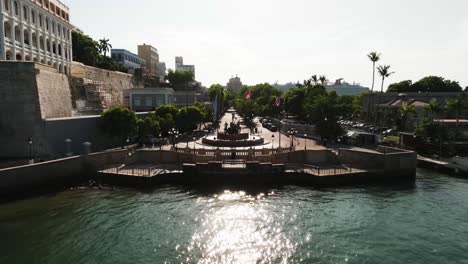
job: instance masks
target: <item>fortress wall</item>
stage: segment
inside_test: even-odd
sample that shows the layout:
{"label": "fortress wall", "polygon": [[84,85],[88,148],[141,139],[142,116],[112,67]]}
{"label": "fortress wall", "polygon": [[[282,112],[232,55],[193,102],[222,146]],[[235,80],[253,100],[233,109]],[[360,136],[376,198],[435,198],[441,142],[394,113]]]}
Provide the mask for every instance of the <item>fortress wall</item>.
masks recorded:
{"label": "fortress wall", "polygon": [[[79,99],[97,102],[105,109],[107,109],[113,106],[122,106],[126,107],[129,105],[128,101],[129,89],[139,87],[135,81],[132,75],[119,72],[105,70],[85,65],[80,63],[74,62],[71,69],[71,89],[74,95],[81,95]],[[91,98],[93,95],[93,91],[96,91],[100,98]],[[92,102],[89,102],[91,107],[93,107]],[[96,104],[94,107],[98,107]]]}
{"label": "fortress wall", "polygon": [[32,138],[34,143],[32,147],[36,151],[47,145],[42,136],[43,132],[43,126],[38,92],[36,78],[36,70],[34,62],[5,62],[0,62],[0,157],[16,157],[29,158],[29,149],[28,138]]}
{"label": "fortress wall", "polygon": [[[77,153],[83,141],[91,141],[97,149],[116,145],[99,130],[99,117],[79,119],[69,118],[76,115],[76,100],[81,100],[92,107],[92,113],[98,115],[107,108],[114,105],[126,106],[125,96],[128,96],[128,89],[135,87],[132,75],[98,69],[74,62],[72,69],[74,76],[67,76],[46,65],[39,64],[32,62],[15,62],[1,61],[0,66],[0,158],[26,158],[30,156],[29,138],[33,139],[32,152],[35,157],[55,157],[63,155],[64,145],[63,140],[67,138],[74,140],[73,149]],[[81,115],[89,115],[89,112]],[[95,93],[96,89],[100,93]]]}
{"label": "fortress wall", "polygon": [[51,118],[68,117],[72,116],[72,104],[70,88],[67,76],[59,73],[53,68],[37,64],[35,65],[36,73],[36,81],[39,98],[42,119]]}

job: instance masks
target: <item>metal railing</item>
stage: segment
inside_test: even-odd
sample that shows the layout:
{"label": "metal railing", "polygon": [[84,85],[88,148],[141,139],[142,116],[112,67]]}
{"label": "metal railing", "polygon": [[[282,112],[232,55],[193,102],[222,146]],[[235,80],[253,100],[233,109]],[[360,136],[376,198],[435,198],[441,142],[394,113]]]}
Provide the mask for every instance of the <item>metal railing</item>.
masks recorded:
{"label": "metal railing", "polygon": [[298,170],[306,174],[310,174],[320,176],[329,176],[347,174],[354,173],[359,171],[361,171],[354,168],[353,168],[351,164],[346,164],[348,165],[345,165],[330,167],[329,166],[325,167],[318,166],[312,165],[303,165],[302,169]]}

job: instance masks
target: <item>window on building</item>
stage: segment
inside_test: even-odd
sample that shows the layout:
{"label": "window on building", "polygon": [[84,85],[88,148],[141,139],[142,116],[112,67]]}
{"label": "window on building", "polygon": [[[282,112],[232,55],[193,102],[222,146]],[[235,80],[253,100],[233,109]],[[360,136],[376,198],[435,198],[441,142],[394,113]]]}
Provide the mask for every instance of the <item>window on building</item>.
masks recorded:
{"label": "window on building", "polygon": [[45,22],[46,26],[46,29],[48,32],[49,28],[49,18],[46,18],[46,24]]}
{"label": "window on building", "polygon": [[39,19],[39,25],[42,29],[43,25],[43,19],[42,14],[39,14],[38,21]]}
{"label": "window on building", "polygon": [[139,97],[136,97],[134,103],[135,101],[135,106],[141,106],[141,102]]}
{"label": "window on building", "polygon": [[4,3],[4,9],[8,11],[9,11],[9,0],[5,0],[3,1]]}
{"label": "window on building", "polygon": [[27,7],[25,6],[23,6],[23,19],[27,21],[28,19],[28,14]]}
{"label": "window on building", "polygon": [[156,102],[158,106],[163,105],[164,103],[164,95],[157,95],[156,100],[157,100]]}
{"label": "window on building", "polygon": [[15,1],[14,4],[14,14],[17,16],[19,16],[19,9],[18,2]]}
{"label": "window on building", "polygon": [[34,25],[36,22],[36,16],[34,11],[32,9],[31,14],[31,20]]}
{"label": "window on building", "polygon": [[152,106],[152,98],[150,97],[146,97],[146,106]]}
{"label": "window on building", "polygon": [[52,33],[55,33],[55,28],[56,26],[54,20],[52,23]]}

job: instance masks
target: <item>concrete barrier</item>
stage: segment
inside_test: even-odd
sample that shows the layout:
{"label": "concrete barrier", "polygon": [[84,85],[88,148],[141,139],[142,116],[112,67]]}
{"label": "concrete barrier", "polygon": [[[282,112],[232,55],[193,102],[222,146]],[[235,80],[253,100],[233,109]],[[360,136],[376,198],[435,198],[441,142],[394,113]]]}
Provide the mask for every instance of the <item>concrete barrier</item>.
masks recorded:
{"label": "concrete barrier", "polygon": [[55,186],[83,181],[93,175],[97,169],[112,164],[122,164],[128,162],[129,158],[128,154],[129,150],[115,150],[105,152],[95,153],[88,155],[77,156],[50,161],[29,165],[15,167],[4,169],[0,169],[0,198],[10,195],[16,194],[20,195],[30,191],[34,191],[43,188],[47,188]]}

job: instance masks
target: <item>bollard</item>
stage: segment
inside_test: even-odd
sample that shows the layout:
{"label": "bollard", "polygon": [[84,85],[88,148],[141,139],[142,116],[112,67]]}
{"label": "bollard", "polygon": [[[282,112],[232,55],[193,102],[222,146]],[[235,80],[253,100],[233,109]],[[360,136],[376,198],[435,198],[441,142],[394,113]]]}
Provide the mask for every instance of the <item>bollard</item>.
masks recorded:
{"label": "bollard", "polygon": [[71,139],[67,139],[65,140],[66,146],[66,151],[65,155],[66,157],[70,157],[74,154],[71,151],[71,145],[72,141]]}
{"label": "bollard", "polygon": [[84,142],[83,145],[83,150],[85,155],[89,155],[91,152],[91,148],[92,144],[89,142]]}

